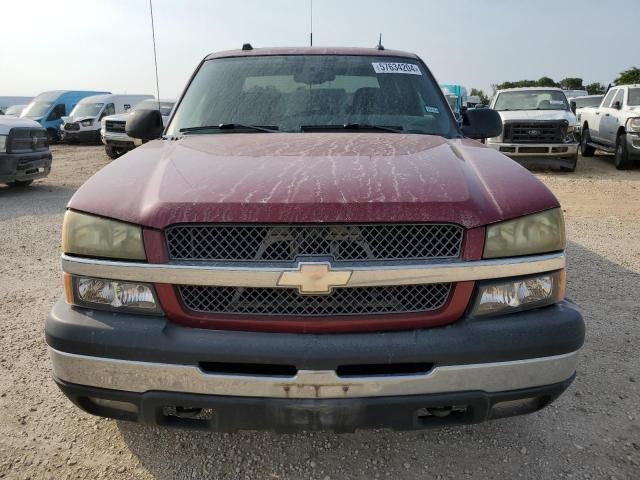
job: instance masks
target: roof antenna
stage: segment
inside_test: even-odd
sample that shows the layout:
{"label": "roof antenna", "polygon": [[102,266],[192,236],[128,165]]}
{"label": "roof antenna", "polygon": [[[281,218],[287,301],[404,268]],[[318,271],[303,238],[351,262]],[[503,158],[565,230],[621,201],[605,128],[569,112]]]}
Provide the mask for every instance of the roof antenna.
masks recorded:
{"label": "roof antenna", "polygon": [[151,21],[152,33],[153,43],[154,57],[155,67],[156,85],[158,105],[158,110],[161,111],[160,96],[159,87],[158,64],[157,59],[156,46],[155,33],[153,11],[152,0],[149,0]]}
{"label": "roof antenna", "polygon": [[313,46],[313,0],[310,0],[310,46]]}
{"label": "roof antenna", "polygon": [[382,33],[380,33],[379,36],[379,41],[377,47],[376,45],[377,50],[384,50],[384,46],[382,44]]}

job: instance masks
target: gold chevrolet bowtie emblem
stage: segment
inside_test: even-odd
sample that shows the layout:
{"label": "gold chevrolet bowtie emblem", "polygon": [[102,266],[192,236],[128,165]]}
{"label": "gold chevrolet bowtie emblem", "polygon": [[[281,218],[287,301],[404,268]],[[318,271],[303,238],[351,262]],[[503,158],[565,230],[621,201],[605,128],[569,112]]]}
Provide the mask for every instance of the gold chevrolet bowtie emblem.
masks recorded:
{"label": "gold chevrolet bowtie emblem", "polygon": [[329,294],[334,287],[347,285],[353,272],[344,270],[332,271],[330,263],[300,263],[298,270],[292,271],[286,271],[282,273],[277,283],[278,286],[297,287],[301,294]]}

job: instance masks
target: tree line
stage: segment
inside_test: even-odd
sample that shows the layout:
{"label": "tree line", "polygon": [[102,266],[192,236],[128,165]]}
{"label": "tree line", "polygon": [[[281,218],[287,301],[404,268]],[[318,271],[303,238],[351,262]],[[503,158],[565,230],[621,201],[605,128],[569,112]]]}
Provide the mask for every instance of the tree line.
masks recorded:
{"label": "tree line", "polygon": [[[595,82],[584,85],[582,78],[576,77],[568,77],[556,82],[550,77],[544,76],[536,80],[507,81],[497,84],[492,84],[493,93],[498,90],[510,88],[533,87],[558,87],[567,90],[585,90],[591,95],[604,94],[608,88],[599,82]],[[640,84],[640,68],[636,67],[631,67],[619,74],[615,80],[614,85]],[[472,88],[470,94],[480,96],[481,103],[488,104],[490,99],[481,89]]]}

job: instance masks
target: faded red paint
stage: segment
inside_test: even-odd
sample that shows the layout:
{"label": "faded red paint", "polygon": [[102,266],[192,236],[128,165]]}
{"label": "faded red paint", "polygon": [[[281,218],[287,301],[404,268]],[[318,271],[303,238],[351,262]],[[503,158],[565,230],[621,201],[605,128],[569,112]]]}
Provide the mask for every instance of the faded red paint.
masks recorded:
{"label": "faded red paint", "polygon": [[452,222],[471,228],[556,207],[558,202],[549,190],[529,172],[498,152],[471,140],[448,140],[437,136],[382,133],[259,133],[237,134],[190,135],[179,140],[154,141],[132,151],[98,172],[79,189],[68,204],[70,208],[159,229],[175,223],[190,222],[233,222],[297,223],[340,222]]}

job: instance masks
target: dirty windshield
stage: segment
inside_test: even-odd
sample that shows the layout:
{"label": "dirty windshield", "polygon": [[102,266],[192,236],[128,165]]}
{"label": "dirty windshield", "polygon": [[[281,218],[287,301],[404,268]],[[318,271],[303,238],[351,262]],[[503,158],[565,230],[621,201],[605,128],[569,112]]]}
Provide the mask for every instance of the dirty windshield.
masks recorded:
{"label": "dirty windshield", "polygon": [[451,137],[457,135],[457,129],[438,86],[418,61],[403,57],[328,55],[291,55],[287,56],[253,56],[208,60],[199,70],[184,96],[168,129],[168,135],[179,135],[183,133],[221,133],[233,131],[236,126],[257,132],[272,131],[298,132],[348,129],[368,131],[396,131],[406,133],[427,133]]}
{"label": "dirty windshield", "polygon": [[569,106],[565,95],[562,91],[554,90],[528,90],[524,91],[509,91],[499,93],[494,106],[495,110],[503,111],[508,110],[569,110]]}

